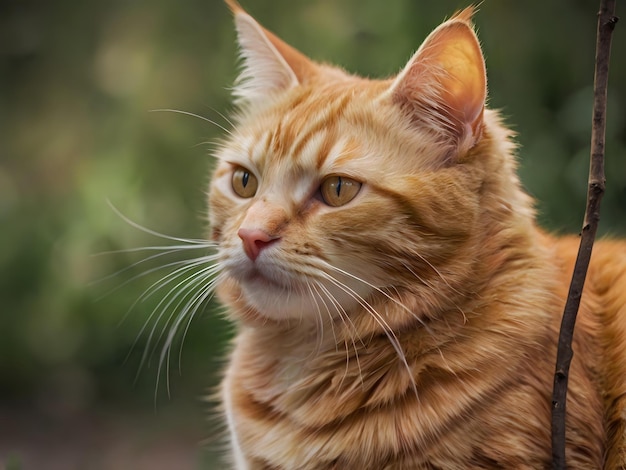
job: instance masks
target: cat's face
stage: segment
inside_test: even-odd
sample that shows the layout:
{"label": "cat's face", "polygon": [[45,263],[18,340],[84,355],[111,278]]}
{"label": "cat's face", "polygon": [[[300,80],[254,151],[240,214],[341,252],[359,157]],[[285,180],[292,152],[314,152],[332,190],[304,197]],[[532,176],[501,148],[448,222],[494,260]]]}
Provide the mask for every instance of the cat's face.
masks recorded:
{"label": "cat's face", "polygon": [[243,316],[282,321],[324,322],[349,317],[354,310],[368,312],[373,296],[388,296],[408,285],[423,285],[425,297],[433,301],[444,270],[473,232],[478,212],[479,179],[467,162],[481,134],[485,85],[483,60],[466,11],[439,27],[429,38],[397,78],[384,81],[370,81],[348,75],[341,70],[315,64],[263,29],[239,7],[233,4],[244,60],[242,80],[237,91],[243,106],[237,124],[217,154],[220,162],[213,176],[210,193],[210,223],[224,276],[220,296]]}

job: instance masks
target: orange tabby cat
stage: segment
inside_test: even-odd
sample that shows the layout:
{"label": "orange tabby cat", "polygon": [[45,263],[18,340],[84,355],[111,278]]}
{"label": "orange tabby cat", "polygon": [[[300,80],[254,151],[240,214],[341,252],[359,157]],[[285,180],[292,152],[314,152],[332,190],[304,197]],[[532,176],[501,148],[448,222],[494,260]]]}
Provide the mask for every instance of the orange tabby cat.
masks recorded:
{"label": "orange tabby cat", "polygon": [[[240,108],[236,125],[220,149],[210,192],[210,219],[222,271],[217,292],[239,328],[221,390],[235,469],[374,469],[549,468],[551,460],[550,439],[551,396],[558,331],[578,243],[576,238],[555,238],[541,231],[535,223],[531,199],[522,190],[515,172],[514,144],[496,112],[485,108],[486,80],[484,60],[471,23],[472,8],[465,9],[435,29],[397,77],[379,81],[360,78],[333,67],[313,62],[261,26],[233,0],[228,1],[235,17],[244,66],[235,90]],[[626,462],[626,243],[605,240],[596,244],[577,324],[567,406],[567,459],[571,468],[621,468]]]}

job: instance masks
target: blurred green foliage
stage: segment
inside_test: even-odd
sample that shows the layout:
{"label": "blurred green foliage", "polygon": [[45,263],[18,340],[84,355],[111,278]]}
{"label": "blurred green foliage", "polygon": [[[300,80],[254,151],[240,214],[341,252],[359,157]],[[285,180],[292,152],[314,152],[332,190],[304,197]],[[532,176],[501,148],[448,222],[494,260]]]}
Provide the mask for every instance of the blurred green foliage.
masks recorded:
{"label": "blurred green foliage", "polygon": [[[137,374],[154,320],[148,318],[160,300],[158,295],[130,306],[165,273],[148,271],[186,255],[133,265],[151,253],[139,252],[98,253],[171,243],[134,228],[113,211],[107,200],[137,224],[175,237],[202,238],[205,228],[205,192],[211,160],[211,144],[228,124],[229,90],[236,74],[235,36],[228,10],[219,0],[131,0],[125,1],[17,0],[0,2],[0,407],[24,406],[36,412],[61,417],[106,406],[150,410],[157,390],[156,409],[174,404],[198,427],[202,419],[196,399],[216,383],[230,328],[209,304],[198,312],[185,339],[180,360],[181,374],[177,374],[180,342],[175,344],[170,370],[171,398],[166,394],[164,375],[155,387],[162,338],[151,361]],[[475,18],[487,60],[491,107],[500,108],[520,137],[520,174],[526,187],[538,200],[541,224],[556,231],[579,231],[584,209],[589,147],[597,1],[585,0],[486,0]],[[368,0],[317,1],[251,0],[242,2],[259,21],[311,57],[343,65],[347,70],[370,76],[387,76],[399,70],[430,30],[468,1]],[[607,193],[603,202],[600,233],[626,234],[626,36],[620,23],[615,32],[611,67],[607,140]],[[177,113],[149,111],[170,108],[206,117],[217,124]]]}

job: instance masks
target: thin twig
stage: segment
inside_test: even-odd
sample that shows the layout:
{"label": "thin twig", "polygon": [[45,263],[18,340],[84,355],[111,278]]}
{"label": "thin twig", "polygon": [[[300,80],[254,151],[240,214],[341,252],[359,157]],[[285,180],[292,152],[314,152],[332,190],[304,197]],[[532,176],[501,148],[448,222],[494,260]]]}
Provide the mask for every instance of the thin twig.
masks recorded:
{"label": "thin twig", "polygon": [[572,343],[574,328],[598,225],[600,204],[605,190],[604,159],[608,76],[612,32],[618,19],[615,15],[616,0],[601,0],[598,19],[594,83],[594,95],[590,166],[586,210],[582,229],[580,245],[561,324],[557,354],[552,403],[552,447],[553,469],[558,470],[566,468],[565,450],[566,446],[566,403],[569,368],[573,356]]}

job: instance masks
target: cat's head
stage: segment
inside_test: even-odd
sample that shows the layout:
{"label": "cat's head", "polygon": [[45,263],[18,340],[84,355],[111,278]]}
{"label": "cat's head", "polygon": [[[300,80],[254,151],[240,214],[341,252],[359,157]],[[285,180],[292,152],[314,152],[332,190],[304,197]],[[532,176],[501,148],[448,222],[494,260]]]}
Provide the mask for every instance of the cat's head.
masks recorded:
{"label": "cat's head", "polygon": [[240,316],[270,321],[320,322],[371,309],[376,297],[396,300],[409,290],[422,300],[411,310],[428,309],[445,302],[462,279],[470,275],[472,254],[468,254],[468,244],[475,243],[485,172],[484,165],[474,163],[492,142],[485,124],[486,77],[483,56],[471,23],[472,8],[461,11],[433,31],[399,74],[387,80],[369,80],[351,75],[340,69],[316,63],[263,28],[234,1],[229,1],[236,23],[244,65],[234,91],[239,108],[236,124],[217,153],[219,161],[210,189],[210,221],[213,239],[218,243],[223,275],[219,296]]}

